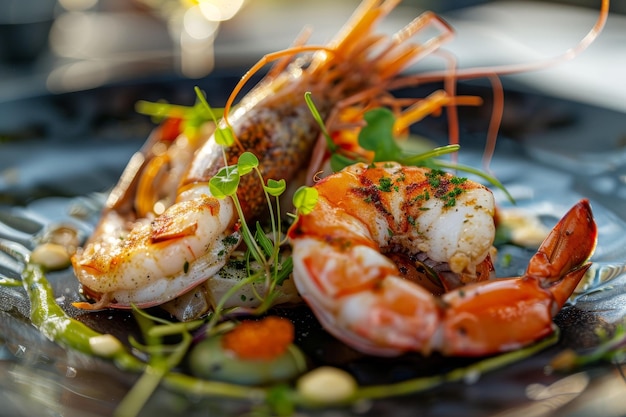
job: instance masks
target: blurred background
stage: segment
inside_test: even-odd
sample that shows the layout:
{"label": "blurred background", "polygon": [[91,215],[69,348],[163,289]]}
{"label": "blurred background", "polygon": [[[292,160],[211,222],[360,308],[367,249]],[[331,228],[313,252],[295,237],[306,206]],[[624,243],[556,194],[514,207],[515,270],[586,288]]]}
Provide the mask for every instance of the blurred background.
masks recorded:
{"label": "blurred background", "polygon": [[[216,70],[248,67],[265,53],[288,47],[306,24],[314,30],[309,44],[326,42],[353,11],[358,0],[329,1],[233,0],[3,0],[0,4],[0,102],[48,91],[58,93],[88,89],[111,83],[172,74],[187,78],[202,78]],[[528,61],[558,55],[578,42],[594,23],[601,0],[514,1],[449,0],[406,0],[383,25],[391,32],[426,8],[444,15],[458,32],[456,40],[447,46],[457,57],[461,67]],[[581,97],[591,100],[609,80],[622,89],[601,99],[604,105],[626,109],[622,72],[626,65],[626,2],[618,0],[611,5],[612,14],[604,34],[572,65],[565,65],[546,84],[546,88],[556,80],[575,78]],[[573,94],[569,85],[562,94]]]}
{"label": "blurred background", "polygon": [[[154,121],[134,111],[137,100],[164,101],[191,106],[195,100],[194,86],[201,86],[213,106],[222,107],[230,91],[245,71],[265,54],[289,47],[307,25],[312,31],[308,44],[322,44],[330,40],[353,12],[360,0],[329,0],[305,1],[283,0],[1,0],[0,5],[0,203],[17,204],[47,195],[79,195],[107,189],[118,177],[131,154],[137,150],[154,127]],[[599,196],[619,197],[626,218],[626,56],[626,1],[612,0],[610,17],[601,36],[576,58],[542,70],[503,77],[507,90],[501,134],[527,144],[537,144],[548,153],[536,156],[554,166],[559,160],[555,155],[571,150],[563,164],[574,173],[579,172],[581,154],[589,172],[585,179]],[[380,25],[380,30],[391,35],[423,11],[432,10],[442,15],[457,33],[443,48],[456,58],[459,68],[526,63],[548,60],[575,46],[592,28],[598,16],[601,0],[534,1],[530,0],[404,0]],[[462,123],[462,143],[482,147],[490,113],[491,85],[480,79],[487,103],[479,108],[465,108]],[[438,125],[431,128],[427,119],[417,126],[422,136],[447,141],[447,131]],[[435,55],[418,62],[411,71],[442,69],[446,61]],[[517,90],[533,94],[512,94]],[[97,170],[94,166],[94,155],[98,158]],[[601,180],[589,174],[604,175]]]}

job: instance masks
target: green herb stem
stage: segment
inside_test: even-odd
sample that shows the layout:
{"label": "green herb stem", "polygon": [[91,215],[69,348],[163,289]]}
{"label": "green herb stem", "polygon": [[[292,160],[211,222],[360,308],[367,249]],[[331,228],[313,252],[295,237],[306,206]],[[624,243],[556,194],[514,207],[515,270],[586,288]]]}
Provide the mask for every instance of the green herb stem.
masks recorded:
{"label": "green herb stem", "polygon": [[[274,238],[274,253],[271,254],[273,259],[277,258],[278,252],[278,241],[280,234],[280,223],[281,222],[277,221],[270,195],[265,187],[263,187],[264,193],[266,200],[269,212],[270,218],[270,222],[272,229],[272,235]],[[264,179],[262,174],[259,168],[255,166],[255,171],[262,185],[264,185]],[[280,213],[279,199],[276,197],[276,212]]]}
{"label": "green herb stem", "polygon": [[327,147],[331,153],[334,153],[338,147],[334,142],[331,137],[327,130],[325,123],[313,101],[311,92],[305,92],[304,97],[306,103],[312,115],[319,126],[326,140]]}
{"label": "green herb stem", "polygon": [[[179,330],[184,339],[166,356],[163,350],[152,357],[148,366],[122,349],[111,357],[120,369],[135,372],[145,371],[129,393],[120,404],[115,416],[136,416],[159,384],[174,391],[189,395],[238,399],[256,404],[262,404],[268,401],[273,388],[253,387],[200,379],[187,375],[171,371],[182,359],[191,344],[190,328],[171,323],[167,325],[152,325],[147,322],[151,317],[142,312],[136,315],[141,328],[146,331],[149,343],[160,343],[160,337],[172,334]],[[46,280],[44,270],[39,265],[28,263],[23,273],[23,284],[31,301],[31,321],[44,334],[63,347],[70,348],[91,355],[97,355],[89,345],[89,338],[102,335],[81,323],[68,317],[56,302],[50,285]],[[455,369],[445,374],[413,379],[393,384],[361,387],[344,405],[367,399],[377,399],[418,393],[449,382],[460,381],[474,374],[482,374],[508,365],[526,358],[554,344],[558,339],[558,331],[551,336],[527,348],[506,353],[480,361],[466,367]],[[294,406],[307,407],[327,406],[331,404],[314,404],[300,395],[293,388],[283,387],[283,398]],[[246,285],[250,280],[245,280],[238,285]],[[174,326],[165,331],[168,326]]]}
{"label": "green herb stem", "polygon": [[375,399],[416,393],[430,389],[445,383],[460,381],[472,375],[481,374],[492,371],[522,360],[535,354],[558,342],[559,334],[558,329],[550,336],[534,344],[527,347],[488,358],[462,368],[457,368],[447,373],[433,376],[412,379],[393,384],[368,386],[359,388],[352,401],[356,401],[364,399]]}
{"label": "green herb stem", "polygon": [[259,247],[254,238],[254,236],[249,227],[247,223],[242,209],[241,204],[235,191],[231,198],[234,204],[239,218],[242,231],[242,237],[247,245],[249,250],[256,261],[261,265],[265,265],[265,258],[262,251]]}
{"label": "green herb stem", "polygon": [[195,330],[204,324],[206,322],[203,320],[194,320],[196,321],[174,323],[170,323],[152,327],[152,328],[148,330],[149,335],[155,337],[163,337],[182,333],[182,332]]}
{"label": "green herb stem", "polygon": [[[192,337],[187,331],[182,332],[182,340],[173,350],[169,355],[155,354],[151,355],[149,363],[142,375],[132,388],[120,403],[114,413],[114,417],[133,417],[139,414],[141,410],[155,391],[159,385],[172,369],[180,363],[191,345]],[[161,342],[160,338],[154,338],[153,343],[158,346]]]}
{"label": "green herb stem", "polygon": [[419,154],[401,157],[401,158],[398,162],[404,165],[416,165],[424,161],[442,156],[448,154],[456,152],[460,149],[460,145],[448,145],[444,146],[438,147],[429,151],[423,152]]}
{"label": "green herb stem", "polygon": [[[102,335],[77,320],[70,318],[56,302],[52,287],[46,279],[43,268],[39,265],[32,263],[27,263],[22,274],[22,281],[31,303],[30,319],[33,325],[47,338],[66,348],[70,348],[89,355],[96,356],[101,356],[91,348],[90,342],[91,338]],[[124,349],[118,349],[110,358],[122,369],[132,371],[139,371],[144,368],[144,364]]]}
{"label": "green herb stem", "polygon": [[163,378],[163,385],[175,391],[193,395],[209,397],[220,397],[245,400],[256,402],[263,402],[267,394],[267,390],[263,388],[246,386],[229,383],[199,379],[188,375],[174,372],[171,372]]}
{"label": "green herb stem", "polygon": [[161,368],[155,367],[149,365],[133,386],[131,390],[122,400],[114,411],[114,417],[134,417],[138,415],[149,399],[161,382],[168,371],[165,367]]}
{"label": "green herb stem", "polygon": [[228,289],[222,297],[214,308],[210,318],[207,325],[207,331],[211,332],[214,327],[218,324],[221,318],[222,312],[224,310],[224,306],[228,299],[238,292],[242,288],[247,285],[252,284],[255,280],[259,278],[258,275],[252,275],[247,278],[242,280]]}

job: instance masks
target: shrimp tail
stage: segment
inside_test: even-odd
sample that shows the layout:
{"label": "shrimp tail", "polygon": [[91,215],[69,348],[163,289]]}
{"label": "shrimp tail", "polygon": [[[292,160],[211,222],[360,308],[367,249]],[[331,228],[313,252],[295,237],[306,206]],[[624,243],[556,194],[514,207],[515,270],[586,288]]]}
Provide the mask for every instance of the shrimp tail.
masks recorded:
{"label": "shrimp tail", "polygon": [[590,265],[584,263],[594,251],[597,241],[597,227],[594,221],[590,205],[588,199],[583,199],[570,209],[568,213],[563,217],[551,231],[542,244],[536,254],[532,257],[526,270],[525,277],[539,280],[540,286],[551,292],[559,309],[563,306],[574,290]]}
{"label": "shrimp tail", "polygon": [[446,307],[445,315],[441,323],[438,349],[446,354],[470,356],[475,356],[515,349],[533,342],[552,333],[555,329],[552,319],[561,309],[585,275],[591,264],[587,262],[596,247],[597,229],[588,200],[582,200],[569,210],[551,231],[531,260],[523,276],[476,283],[445,294],[442,298]]}

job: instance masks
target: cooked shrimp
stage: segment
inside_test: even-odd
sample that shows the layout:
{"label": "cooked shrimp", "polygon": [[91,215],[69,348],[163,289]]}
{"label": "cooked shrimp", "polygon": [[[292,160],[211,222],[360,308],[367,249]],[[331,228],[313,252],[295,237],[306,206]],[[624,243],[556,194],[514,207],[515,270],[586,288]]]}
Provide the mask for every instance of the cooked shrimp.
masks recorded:
{"label": "cooked shrimp", "polygon": [[[231,127],[237,142],[231,147],[222,147],[214,136],[195,142],[190,149],[197,149],[189,161],[187,171],[180,175],[173,167],[181,166],[179,157],[187,164],[188,152],[161,158],[150,154],[151,146],[132,162],[114,191],[96,232],[71,261],[85,293],[99,301],[96,305],[77,303],[82,308],[116,307],[127,308],[133,303],[142,306],[161,304],[205,281],[223,265],[236,245],[225,245],[223,240],[236,236],[233,226],[240,220],[227,202],[216,202],[204,185],[224,166],[235,164],[243,151],[250,151],[259,157],[259,169],[264,178],[292,180],[310,163],[314,145],[320,136],[320,128],[304,101],[304,92],[311,92],[323,118],[328,119],[343,100],[355,99],[365,107],[377,104],[383,97],[388,98],[388,90],[395,77],[411,63],[436,49],[452,35],[450,28],[432,12],[420,16],[391,38],[372,31],[376,22],[388,14],[400,0],[365,0],[344,28],[327,47],[299,46],[263,59],[259,65],[282,57],[281,71],[273,71],[243,99],[229,118],[230,105],[243,84],[238,84],[226,105],[222,127]],[[239,184],[238,197],[246,220],[254,220],[266,210],[266,200],[261,186],[253,176],[244,176]],[[411,36],[427,27],[435,28],[437,34],[423,44],[410,43]],[[311,57],[283,65],[297,53],[316,51]]]}
{"label": "cooked shrimp", "polygon": [[[234,146],[222,147],[213,135],[190,139],[182,136],[174,142],[157,134],[130,163],[107,203],[100,223],[84,248],[73,257],[72,264],[85,293],[99,302],[95,305],[79,303],[82,308],[111,307],[128,308],[132,302],[140,306],[161,304],[206,281],[229,258],[227,253],[208,259],[210,252],[221,245],[226,236],[235,237],[236,224],[240,220],[231,209],[208,210],[204,200],[213,198],[203,185],[222,168],[235,163],[243,151],[250,151],[259,158],[259,170],[264,178],[290,181],[308,169],[308,177],[320,167],[326,155],[318,124],[312,116],[303,99],[304,92],[310,92],[331,134],[343,127],[339,124],[341,111],[348,106],[354,106],[362,111],[382,104],[398,110],[407,108],[399,119],[401,128],[425,115],[447,108],[450,122],[450,140],[455,143],[458,131],[455,108],[463,102],[456,97],[454,84],[459,77],[466,78],[542,68],[551,63],[572,57],[587,47],[600,31],[606,20],[609,1],[603,0],[601,14],[595,26],[579,44],[563,56],[543,64],[457,71],[451,61],[446,71],[406,76],[399,75],[408,67],[439,48],[453,37],[453,31],[441,18],[429,12],[420,15],[391,37],[374,32],[375,25],[399,4],[401,0],[364,0],[337,36],[327,46],[310,46],[299,44],[287,50],[267,55],[244,76],[227,101],[221,128],[231,128],[236,140]],[[444,287],[449,290],[464,283],[477,267],[483,280],[490,272],[490,263],[483,246],[469,250],[461,243],[465,251],[445,261],[450,268],[467,270],[462,274],[442,274]],[[243,176],[237,192],[245,221],[252,221],[263,214],[267,203],[261,186],[253,176]],[[434,81],[444,83],[444,91],[424,100],[396,101],[389,92],[394,89]],[[253,73],[265,64],[278,59],[279,63],[240,103],[229,117],[229,111],[236,96]],[[158,225],[170,221],[159,216],[180,215],[180,233],[164,233],[155,239],[147,223]],[[200,248],[188,251],[183,259],[169,264],[170,244],[173,252],[183,252],[187,239],[194,240]],[[433,36],[420,43],[413,40],[418,33]],[[433,240],[429,243],[437,253],[447,253]],[[180,197],[187,189],[194,198]],[[213,225],[211,230],[197,226],[204,223]],[[206,263],[212,266],[203,273],[199,272]],[[154,265],[148,267],[144,259],[151,259]],[[233,250],[236,245],[227,245],[226,252]],[[294,56],[312,52],[298,60]],[[184,144],[181,150],[171,143]],[[123,243],[129,238],[134,244]]]}
{"label": "cooked shrimp", "polygon": [[[234,227],[236,215],[231,199],[220,200],[211,196],[207,186],[197,186],[179,195],[178,201],[153,220],[139,222],[126,234],[107,233],[98,242],[87,245],[80,255],[81,262],[76,271],[81,282],[88,291],[107,295],[105,301],[113,305],[129,306],[133,303],[144,306],[153,305],[155,298],[161,300],[169,294],[170,299],[186,291],[191,283],[196,283],[198,279],[216,273],[223,265],[228,255],[240,240],[239,232]],[[118,233],[124,229],[123,220],[114,212],[108,212],[105,218],[108,227],[113,227]],[[186,279],[172,279],[182,271]]]}
{"label": "cooked shrimp", "polygon": [[[482,185],[441,172],[389,163],[379,163],[374,166],[360,164],[351,166],[318,182],[319,199],[312,213],[300,216],[288,233],[293,249],[295,285],[326,330],[349,345],[366,353],[378,355],[395,355],[408,351],[417,351],[427,354],[435,350],[447,355],[484,355],[519,348],[549,334],[553,329],[552,318],[571,294],[589,266],[584,263],[595,249],[596,229],[588,202],[584,201],[575,206],[553,230],[532,259],[524,277],[486,280],[477,274],[482,263],[489,262],[489,253],[494,237],[494,202],[491,192]],[[439,296],[403,276],[394,262],[386,255],[398,252],[439,265],[455,274],[465,275],[463,281],[469,283]]]}

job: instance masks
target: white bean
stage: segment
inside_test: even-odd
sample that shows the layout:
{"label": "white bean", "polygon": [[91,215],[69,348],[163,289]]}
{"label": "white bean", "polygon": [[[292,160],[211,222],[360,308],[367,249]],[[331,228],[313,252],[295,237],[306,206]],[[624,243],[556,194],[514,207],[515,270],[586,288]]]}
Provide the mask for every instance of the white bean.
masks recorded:
{"label": "white bean", "polygon": [[322,366],[302,376],[297,382],[297,389],[300,394],[307,399],[313,402],[320,403],[338,403],[349,399],[355,392],[358,386],[354,378],[348,373],[340,369],[328,366]]}
{"label": "white bean", "polygon": [[33,251],[30,258],[32,262],[42,265],[46,270],[56,270],[65,268],[70,265],[70,256],[67,250],[64,246],[54,243],[44,243],[37,246]]}

